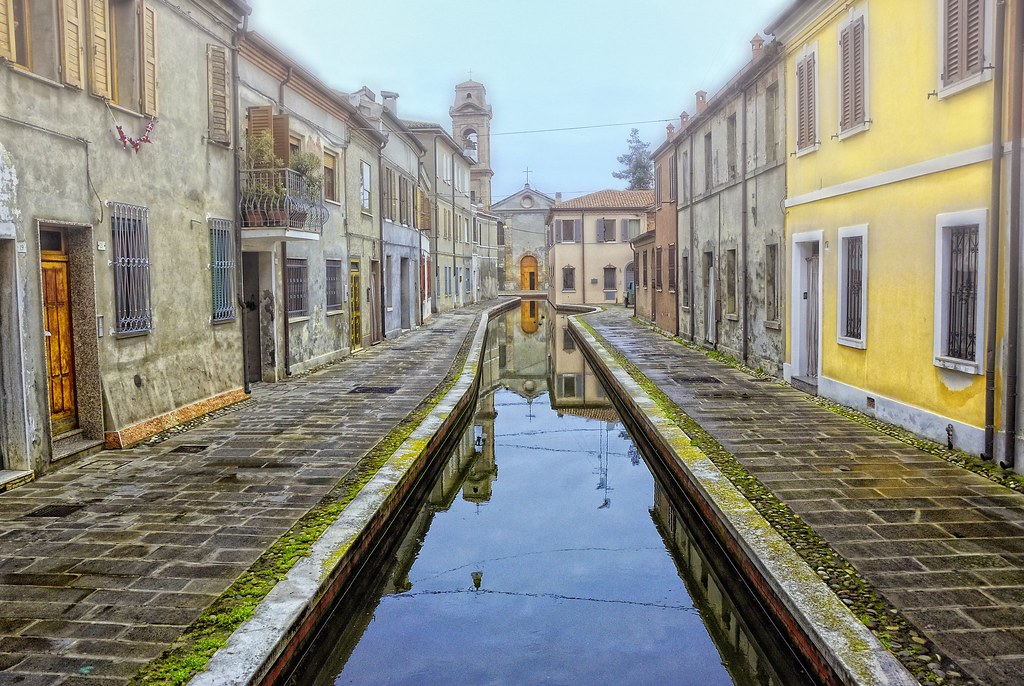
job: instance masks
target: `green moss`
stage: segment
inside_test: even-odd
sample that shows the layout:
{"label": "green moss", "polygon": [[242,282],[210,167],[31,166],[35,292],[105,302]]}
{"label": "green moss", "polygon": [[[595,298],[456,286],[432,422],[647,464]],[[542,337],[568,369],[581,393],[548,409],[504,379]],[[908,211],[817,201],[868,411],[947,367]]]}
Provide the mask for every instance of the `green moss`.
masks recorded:
{"label": "green moss", "polygon": [[[152,685],[168,686],[184,684],[203,669],[215,652],[226,645],[229,637],[242,623],[252,617],[258,605],[299,559],[308,555],[313,545],[403,443],[424,420],[454,385],[463,371],[472,338],[468,336],[447,374],[423,402],[374,446],[339,483],[283,535],[193,622],[169,648],[134,675],[129,683],[133,686]],[[339,560],[348,547],[337,554]]]}
{"label": "green moss", "polygon": [[[592,335],[617,364],[645,391],[658,407],[722,473],[839,598],[922,684],[934,683],[939,677],[915,657],[923,652],[939,653],[932,643],[919,644],[922,634],[908,619],[879,592],[844,558],[769,489],[754,476],[695,420],[687,414],[635,365],[584,321],[577,317],[576,322]],[[717,354],[675,339],[729,365],[746,370],[739,362],[729,356]],[[947,675],[945,684],[966,683],[949,677],[949,671],[958,671],[948,659],[943,656],[935,661]],[[855,636],[847,636],[852,648],[866,650],[868,646]],[[839,621],[829,629],[838,629]]]}

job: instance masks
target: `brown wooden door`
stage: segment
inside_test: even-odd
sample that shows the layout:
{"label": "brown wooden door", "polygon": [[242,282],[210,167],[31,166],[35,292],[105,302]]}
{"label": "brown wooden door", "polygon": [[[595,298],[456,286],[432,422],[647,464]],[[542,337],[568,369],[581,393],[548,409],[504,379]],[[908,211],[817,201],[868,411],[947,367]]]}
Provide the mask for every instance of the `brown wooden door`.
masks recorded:
{"label": "brown wooden door", "polygon": [[43,247],[41,258],[45,333],[52,434],[57,435],[77,427],[76,393],[74,368],[71,308],[68,269],[68,259],[63,235],[60,231],[44,230],[40,234]]}
{"label": "brown wooden door", "polygon": [[362,347],[362,327],[361,308],[360,263],[355,261],[350,263],[350,347],[354,350]]}

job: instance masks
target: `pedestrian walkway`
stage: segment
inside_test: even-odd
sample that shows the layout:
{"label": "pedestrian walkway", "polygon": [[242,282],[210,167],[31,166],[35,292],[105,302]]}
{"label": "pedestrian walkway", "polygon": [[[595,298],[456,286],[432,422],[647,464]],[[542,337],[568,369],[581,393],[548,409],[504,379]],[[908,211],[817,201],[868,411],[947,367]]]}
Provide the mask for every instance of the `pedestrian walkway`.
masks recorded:
{"label": "pedestrian walkway", "polygon": [[629,319],[630,311],[615,307],[584,319],[831,545],[967,673],[983,684],[1020,686],[1024,671],[1024,496],[924,451],[822,408],[805,395],[787,386],[763,382],[673,341]]}
{"label": "pedestrian walkway", "polygon": [[480,313],[494,305],[494,301],[439,315],[427,326],[373,347],[308,376],[273,385],[257,384],[247,405],[155,445],[100,453],[0,496],[0,683],[30,686],[80,683],[87,675],[89,684],[123,684],[149,660],[161,654],[228,586],[357,464],[359,460],[443,382]]}

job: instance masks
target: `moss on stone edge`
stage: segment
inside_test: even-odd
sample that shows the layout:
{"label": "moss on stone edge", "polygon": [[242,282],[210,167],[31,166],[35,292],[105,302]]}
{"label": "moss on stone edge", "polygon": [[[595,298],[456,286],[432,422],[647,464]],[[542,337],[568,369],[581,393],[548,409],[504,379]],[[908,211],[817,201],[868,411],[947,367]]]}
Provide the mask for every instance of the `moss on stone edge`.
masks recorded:
{"label": "moss on stone edge", "polygon": [[[447,375],[425,400],[371,449],[338,484],[284,534],[245,572],[204,611],[161,655],[150,662],[132,677],[130,686],[177,686],[185,683],[202,670],[216,651],[225,646],[232,633],[244,622],[253,616],[256,608],[277,583],[283,579],[299,559],[308,555],[313,545],[362,489],[429,414],[455,384],[463,371],[473,337],[468,334]],[[479,316],[470,329],[470,334],[476,331],[480,321]]]}
{"label": "moss on stone edge", "polygon": [[[836,414],[861,424],[931,454],[1013,490],[1024,494],[1024,476],[1003,469],[993,462],[984,461],[973,455],[957,449],[949,449],[942,444],[917,435],[907,430],[820,396],[807,395],[806,399]],[[678,337],[670,335],[642,320],[632,316],[633,321],[687,348],[759,379],[772,381],[780,385],[789,385],[761,369],[752,369],[734,357],[716,350],[712,350]]]}
{"label": "moss on stone edge", "polygon": [[577,317],[577,322],[590,333],[661,409],[721,471],[798,554],[898,660],[923,684],[930,685],[972,683],[962,676],[954,662],[937,652],[937,648],[845,559],[770,490],[747,470],[735,457],[677,405],[614,346],[610,344],[586,322]]}

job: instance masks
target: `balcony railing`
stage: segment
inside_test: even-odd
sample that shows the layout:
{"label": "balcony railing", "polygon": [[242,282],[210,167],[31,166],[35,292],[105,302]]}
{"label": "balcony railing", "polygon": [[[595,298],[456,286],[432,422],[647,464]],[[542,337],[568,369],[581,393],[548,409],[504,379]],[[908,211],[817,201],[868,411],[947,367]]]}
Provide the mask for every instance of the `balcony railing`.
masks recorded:
{"label": "balcony railing", "polygon": [[323,203],[321,188],[311,187],[304,178],[292,169],[276,168],[245,170],[241,171],[241,202],[242,226],[246,228],[275,228],[300,230],[320,234],[329,216],[329,210]]}

